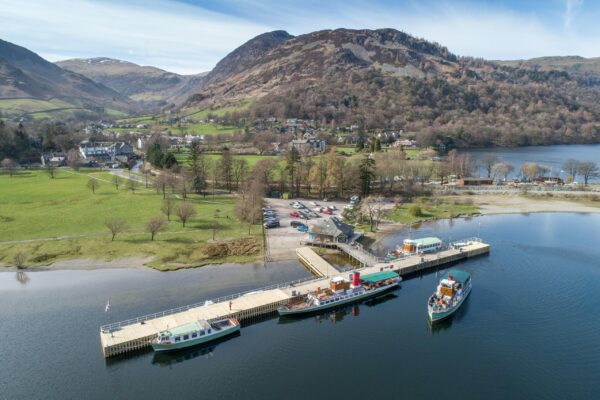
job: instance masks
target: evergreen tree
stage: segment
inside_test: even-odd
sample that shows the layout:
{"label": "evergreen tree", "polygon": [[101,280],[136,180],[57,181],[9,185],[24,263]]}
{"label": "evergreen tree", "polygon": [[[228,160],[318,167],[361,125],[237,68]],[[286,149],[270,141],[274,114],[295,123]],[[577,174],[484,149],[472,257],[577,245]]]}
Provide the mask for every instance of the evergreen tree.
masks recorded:
{"label": "evergreen tree", "polygon": [[359,165],[359,175],[361,186],[361,196],[364,197],[368,196],[370,193],[370,188],[372,180],[374,176],[375,160],[367,155],[361,161]]}

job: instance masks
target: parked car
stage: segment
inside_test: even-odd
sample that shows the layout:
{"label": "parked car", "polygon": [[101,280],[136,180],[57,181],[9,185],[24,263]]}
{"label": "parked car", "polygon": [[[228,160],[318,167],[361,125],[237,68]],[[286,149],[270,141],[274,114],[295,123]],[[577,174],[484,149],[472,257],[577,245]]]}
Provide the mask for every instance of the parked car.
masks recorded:
{"label": "parked car", "polygon": [[302,205],[297,203],[297,204],[292,205],[293,208],[296,209],[301,209],[306,208]]}
{"label": "parked car", "polygon": [[359,196],[355,196],[357,195],[353,196],[350,199],[351,202],[359,202],[360,200]]}
{"label": "parked car", "polygon": [[274,211],[271,207],[263,207],[262,210],[263,212]]}
{"label": "parked car", "polygon": [[294,211],[295,212],[291,212],[288,214],[292,217],[296,217],[296,218],[300,216],[300,214],[299,213]]}
{"label": "parked car", "polygon": [[277,228],[275,227],[280,227],[280,225],[279,221],[272,221],[270,222],[266,222],[263,224],[266,229]]}
{"label": "parked car", "polygon": [[299,221],[291,221],[290,225],[295,228],[297,228],[301,226],[305,226],[306,228],[306,226],[303,222]]}
{"label": "parked car", "polygon": [[325,207],[322,211],[322,213],[329,215],[332,215],[333,213],[330,209],[326,208]]}
{"label": "parked car", "polygon": [[299,225],[296,229],[301,232],[308,232],[308,227],[304,225],[300,226]]}
{"label": "parked car", "polygon": [[316,207],[317,206],[319,205],[315,202],[313,201],[310,202],[311,205]]}
{"label": "parked car", "polygon": [[317,212],[321,212],[323,208],[321,207],[316,207],[312,209],[314,210],[312,211]]}
{"label": "parked car", "polygon": [[330,205],[332,206],[327,206],[327,208],[332,211],[338,210],[336,209],[338,208],[334,205]]}

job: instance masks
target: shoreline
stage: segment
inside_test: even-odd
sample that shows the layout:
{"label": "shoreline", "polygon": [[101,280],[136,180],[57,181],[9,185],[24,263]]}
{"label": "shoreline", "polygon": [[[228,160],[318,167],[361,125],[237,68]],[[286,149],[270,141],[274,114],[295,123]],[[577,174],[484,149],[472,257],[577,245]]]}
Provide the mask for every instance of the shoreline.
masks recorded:
{"label": "shoreline", "polygon": [[[571,200],[558,198],[552,199],[537,199],[520,196],[492,196],[480,195],[476,196],[463,196],[472,200],[479,209],[478,214],[458,216],[453,218],[472,218],[490,215],[544,213],[575,213],[579,214],[600,213],[600,205],[596,207]],[[70,270],[123,269],[149,269],[164,272],[172,271],[181,269],[198,268],[208,265],[217,265],[228,262],[236,262],[232,260],[220,262],[210,262],[200,265],[190,265],[154,267],[145,265],[153,260],[153,257],[144,257],[140,256],[109,260],[100,260],[85,258],[60,260],[44,266],[35,266],[19,269],[13,266],[6,266],[0,267],[2,272],[24,272]],[[376,232],[368,232],[364,235],[376,244],[388,235],[407,228],[409,224],[390,221],[381,221]],[[295,260],[296,258],[282,254],[273,254],[271,261],[286,261]],[[242,263],[255,264],[260,263],[263,254]],[[418,224],[450,218],[431,218],[426,220],[417,221],[413,224]]]}

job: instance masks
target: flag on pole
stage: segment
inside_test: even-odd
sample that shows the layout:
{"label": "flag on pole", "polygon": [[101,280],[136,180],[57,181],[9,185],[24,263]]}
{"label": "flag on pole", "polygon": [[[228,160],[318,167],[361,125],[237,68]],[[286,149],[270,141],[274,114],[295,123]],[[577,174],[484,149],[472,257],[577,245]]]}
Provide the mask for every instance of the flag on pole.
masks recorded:
{"label": "flag on pole", "polygon": [[109,300],[108,300],[105,307],[105,313],[108,313],[109,309],[110,309],[110,305]]}

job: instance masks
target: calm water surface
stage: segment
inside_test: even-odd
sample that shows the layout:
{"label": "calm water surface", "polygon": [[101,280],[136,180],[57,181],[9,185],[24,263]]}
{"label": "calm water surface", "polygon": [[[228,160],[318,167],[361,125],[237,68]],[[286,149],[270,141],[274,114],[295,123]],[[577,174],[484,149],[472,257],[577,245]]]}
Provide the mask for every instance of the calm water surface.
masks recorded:
{"label": "calm water surface", "polygon": [[[503,162],[512,164],[515,168],[514,177],[519,175],[520,166],[524,163],[538,163],[552,168],[553,175],[558,176],[560,173],[562,164],[569,159],[574,159],[582,161],[592,161],[600,165],[600,145],[556,145],[552,146],[534,146],[511,148],[474,149],[463,151],[465,153],[470,154],[478,160],[482,155],[491,153],[497,156]],[[479,175],[484,176],[486,172],[482,169]],[[564,172],[562,176],[564,179]]]}
{"label": "calm water surface", "polygon": [[[70,271],[28,273],[29,282],[19,283],[14,273],[0,273],[0,352],[4,366],[0,370],[0,399],[208,398],[225,399],[377,398],[514,399],[600,399],[600,215],[536,214],[481,217],[470,220],[445,221],[423,226],[412,236],[433,234],[445,239],[476,235],[478,231],[492,246],[491,255],[460,263],[460,267],[472,273],[474,286],[470,297],[453,320],[432,330],[427,323],[426,300],[439,279],[434,272],[404,280],[401,288],[379,299],[316,317],[294,320],[271,319],[244,327],[239,336],[209,347],[195,349],[173,356],[155,356],[151,351],[107,362],[101,356],[97,328],[108,320],[102,309],[108,297],[111,301],[110,319],[115,321],[228,293],[304,277],[308,273],[295,262],[273,264],[266,267],[229,265],[168,273],[140,270]],[[409,232],[400,232],[383,240],[381,251],[406,237]]]}

